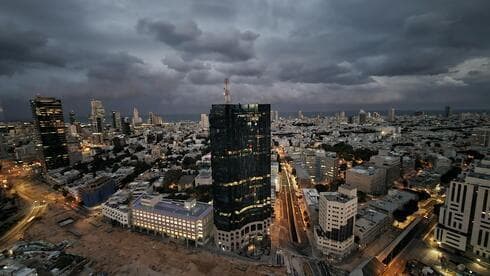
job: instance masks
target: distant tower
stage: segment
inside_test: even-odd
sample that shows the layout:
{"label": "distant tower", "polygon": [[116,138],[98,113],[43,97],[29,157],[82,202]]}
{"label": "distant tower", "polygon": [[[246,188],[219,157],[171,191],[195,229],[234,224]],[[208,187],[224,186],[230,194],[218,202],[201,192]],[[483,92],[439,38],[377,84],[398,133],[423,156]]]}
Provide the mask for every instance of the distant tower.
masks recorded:
{"label": "distant tower", "polygon": [[388,110],[388,121],[393,122],[395,121],[395,108],[392,108]]}
{"label": "distant tower", "polygon": [[445,108],[445,112],[444,115],[447,119],[448,118],[451,116],[451,108],[450,106],[446,106]]}
{"label": "distant tower", "polygon": [[227,77],[224,81],[224,100],[225,104],[230,104],[231,102],[231,98],[229,86],[229,80]]}
{"label": "distant tower", "polygon": [[71,125],[75,124],[76,120],[75,116],[75,112],[73,110],[69,112],[69,121]]}

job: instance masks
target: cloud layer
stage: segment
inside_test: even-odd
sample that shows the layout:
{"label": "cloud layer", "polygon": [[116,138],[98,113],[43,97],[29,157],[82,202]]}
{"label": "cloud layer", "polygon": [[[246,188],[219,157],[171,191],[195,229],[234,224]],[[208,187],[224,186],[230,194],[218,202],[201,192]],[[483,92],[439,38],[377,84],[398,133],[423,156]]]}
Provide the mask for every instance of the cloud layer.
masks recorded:
{"label": "cloud layer", "polygon": [[324,111],[342,109],[386,109],[392,106],[402,109],[439,109],[448,104],[458,108],[490,108],[490,2],[483,0],[469,1],[409,1],[307,0],[298,5],[296,1],[263,1],[199,0],[184,2],[175,0],[115,1],[108,0],[92,2],[80,1],[46,0],[41,3],[21,0],[1,2],[0,7],[0,97],[7,119],[29,119],[28,99],[37,94],[61,96],[67,110],[73,109],[83,116],[87,114],[91,97],[103,100],[108,109],[116,109],[128,114],[135,105],[144,112],[151,111],[163,114],[206,112],[211,104],[222,101],[223,78],[231,78],[233,99],[238,102],[265,101],[281,111],[305,110]]}

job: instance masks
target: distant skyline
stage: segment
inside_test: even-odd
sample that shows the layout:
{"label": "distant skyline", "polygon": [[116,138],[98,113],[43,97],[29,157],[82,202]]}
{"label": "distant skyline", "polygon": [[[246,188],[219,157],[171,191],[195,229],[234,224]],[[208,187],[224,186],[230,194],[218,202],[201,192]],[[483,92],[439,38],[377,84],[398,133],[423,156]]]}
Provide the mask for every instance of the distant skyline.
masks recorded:
{"label": "distant skyline", "polygon": [[47,0],[43,1],[20,0],[0,2],[0,103],[6,120],[27,120],[32,118],[28,101],[37,94],[62,98],[65,115],[71,110],[82,116],[89,115],[91,98],[102,100],[107,111],[116,110],[129,115],[135,106],[145,115],[150,111],[160,114],[195,114],[208,112],[212,103],[223,103],[223,80],[230,77],[232,102],[252,102],[269,103],[282,112],[308,111],[373,110],[442,110],[448,105],[455,109],[490,109],[490,1],[483,0],[469,1],[399,1],[317,0],[295,1],[163,0],[128,1],[124,0],[84,1]]}

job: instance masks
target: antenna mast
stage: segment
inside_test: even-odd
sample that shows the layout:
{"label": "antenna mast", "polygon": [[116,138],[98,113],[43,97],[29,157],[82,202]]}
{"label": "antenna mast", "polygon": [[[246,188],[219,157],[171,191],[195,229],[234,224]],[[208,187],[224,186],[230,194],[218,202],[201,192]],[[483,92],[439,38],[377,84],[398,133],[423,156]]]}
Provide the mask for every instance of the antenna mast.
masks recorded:
{"label": "antenna mast", "polygon": [[229,80],[227,77],[224,81],[224,98],[225,104],[230,104],[231,100],[231,98],[229,86]]}

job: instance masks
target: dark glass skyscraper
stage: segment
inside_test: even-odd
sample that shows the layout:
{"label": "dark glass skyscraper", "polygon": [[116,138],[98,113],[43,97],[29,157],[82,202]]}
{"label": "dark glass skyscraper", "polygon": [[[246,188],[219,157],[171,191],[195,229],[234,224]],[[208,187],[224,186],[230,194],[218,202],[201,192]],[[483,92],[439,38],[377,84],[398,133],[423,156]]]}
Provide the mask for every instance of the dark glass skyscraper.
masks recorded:
{"label": "dark glass skyscraper", "polygon": [[255,236],[267,234],[270,225],[271,211],[271,185],[270,181],[271,163],[270,104],[220,104],[213,105],[209,115],[211,147],[214,207],[214,221],[217,232],[216,243],[224,250],[236,250],[247,244],[249,240]]}
{"label": "dark glass skyscraper", "polygon": [[50,97],[42,97],[38,96],[30,101],[35,125],[37,132],[38,138],[42,148],[42,152],[46,169],[55,169],[61,167],[67,166],[69,163],[66,138],[65,133],[65,128],[61,100]]}

